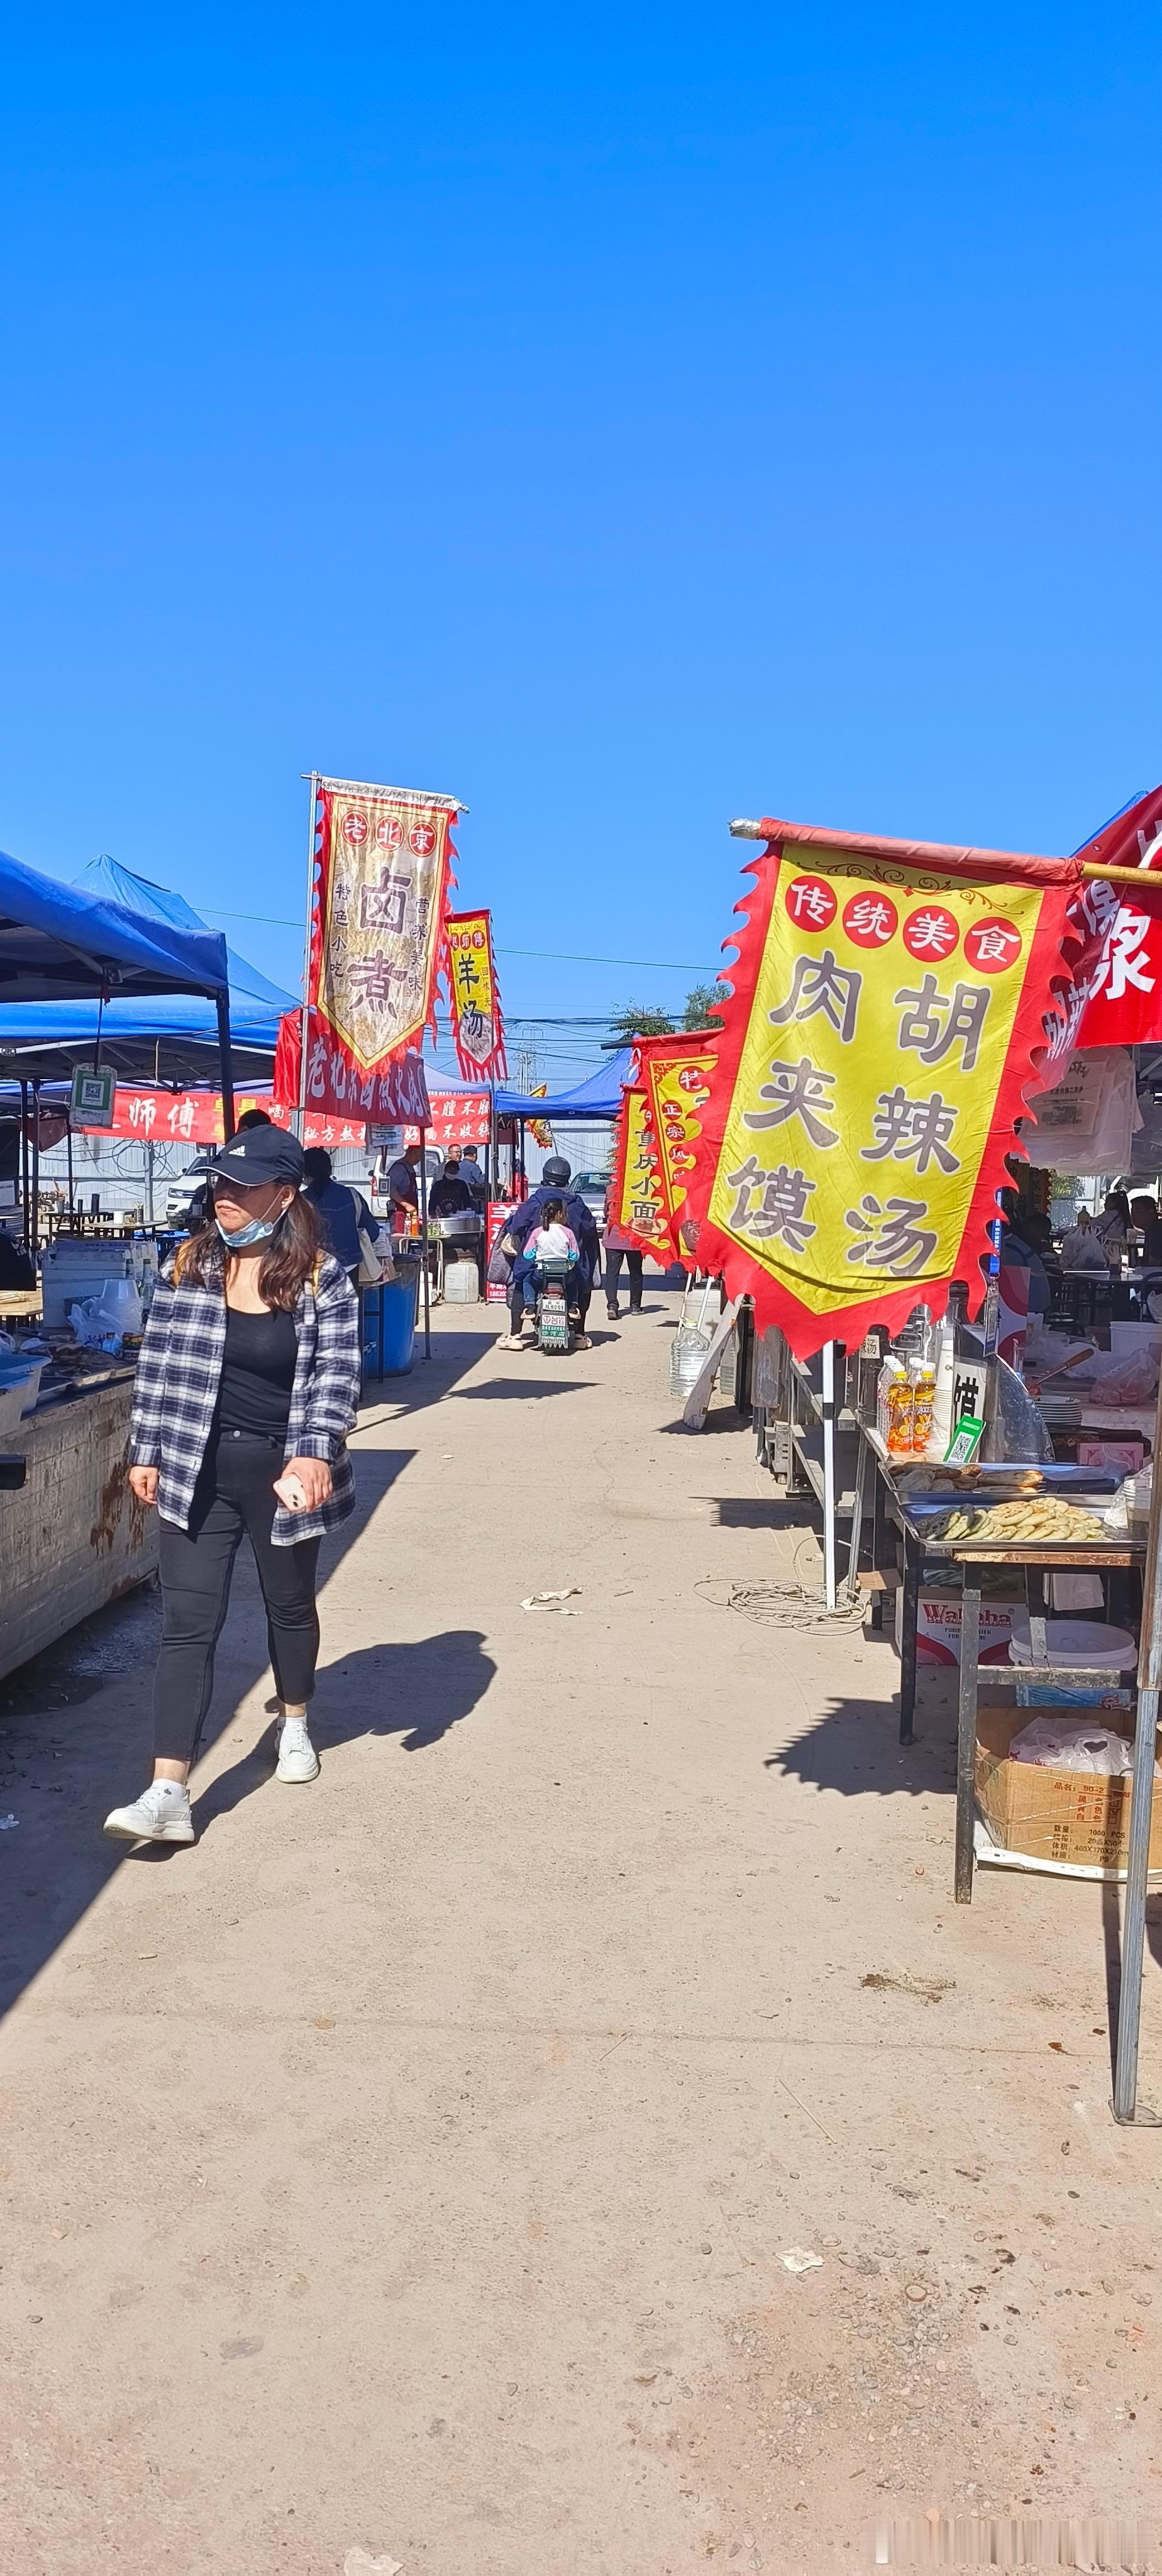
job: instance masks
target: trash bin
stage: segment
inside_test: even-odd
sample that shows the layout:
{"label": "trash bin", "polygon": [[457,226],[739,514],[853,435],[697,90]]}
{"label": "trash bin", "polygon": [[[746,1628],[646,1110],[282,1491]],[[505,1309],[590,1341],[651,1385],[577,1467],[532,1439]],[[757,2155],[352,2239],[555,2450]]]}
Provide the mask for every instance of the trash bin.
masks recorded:
{"label": "trash bin", "polygon": [[377,1292],[381,1302],[382,1328],[381,1352],[383,1376],[409,1373],[413,1363],[413,1348],[418,1299],[420,1266],[418,1260],[397,1261],[397,1278],[392,1282],[381,1282]]}

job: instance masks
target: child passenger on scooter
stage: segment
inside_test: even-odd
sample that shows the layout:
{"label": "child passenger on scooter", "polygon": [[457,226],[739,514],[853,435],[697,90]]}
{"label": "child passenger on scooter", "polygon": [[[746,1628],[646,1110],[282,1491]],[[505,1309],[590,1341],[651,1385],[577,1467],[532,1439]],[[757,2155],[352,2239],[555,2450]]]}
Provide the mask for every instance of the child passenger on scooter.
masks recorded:
{"label": "child passenger on scooter", "polygon": [[546,1202],[542,1212],[543,1222],[531,1229],[518,1263],[518,1270],[522,1280],[530,1284],[537,1265],[546,1260],[568,1260],[572,1265],[579,1258],[579,1248],[576,1237],[565,1221],[565,1205],[562,1199],[552,1199]]}

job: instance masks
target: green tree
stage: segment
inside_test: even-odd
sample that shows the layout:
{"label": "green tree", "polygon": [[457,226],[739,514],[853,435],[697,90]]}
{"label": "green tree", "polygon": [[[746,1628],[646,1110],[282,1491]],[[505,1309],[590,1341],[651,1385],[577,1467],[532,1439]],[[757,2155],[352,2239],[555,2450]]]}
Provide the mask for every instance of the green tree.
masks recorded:
{"label": "green tree", "polygon": [[671,1034],[674,1030],[674,1020],[664,1009],[628,1004],[615,1011],[610,1018],[610,1035],[624,1044],[630,1043],[635,1036],[649,1036]]}
{"label": "green tree", "polygon": [[687,997],[682,1023],[683,1031],[696,1032],[706,1029],[715,1030],[719,1024],[714,1015],[716,1006],[728,1000],[727,987],[720,981],[711,986],[704,985],[693,988]]}

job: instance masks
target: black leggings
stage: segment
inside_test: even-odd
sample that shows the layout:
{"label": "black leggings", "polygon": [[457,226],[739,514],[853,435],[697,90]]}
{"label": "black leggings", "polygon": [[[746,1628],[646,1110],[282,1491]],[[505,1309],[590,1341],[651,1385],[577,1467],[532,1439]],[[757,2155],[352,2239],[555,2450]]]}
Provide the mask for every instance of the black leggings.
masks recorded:
{"label": "black leggings", "polygon": [[621,1268],[624,1260],[627,1269],[631,1310],[641,1305],[643,1290],[643,1255],[640,1250],[613,1248],[605,1250],[603,1257],[607,1303],[616,1306]]}
{"label": "black leggings", "polygon": [[278,1695],[284,1702],[305,1703],[312,1696],[319,1641],[315,1591],[319,1543],[317,1536],[284,1548],[272,1545],[273,1479],[282,1469],[282,1449],[261,1436],[226,1432],[211,1444],[198,1477],[187,1531],[163,1518],[160,1522],[160,1574],[163,1596],[163,1634],[154,1687],[155,1758],[192,1762],[212,1694],[215,1648],[226,1617],[235,1558],[244,1532],[250,1538],[266,1610],[270,1659]]}

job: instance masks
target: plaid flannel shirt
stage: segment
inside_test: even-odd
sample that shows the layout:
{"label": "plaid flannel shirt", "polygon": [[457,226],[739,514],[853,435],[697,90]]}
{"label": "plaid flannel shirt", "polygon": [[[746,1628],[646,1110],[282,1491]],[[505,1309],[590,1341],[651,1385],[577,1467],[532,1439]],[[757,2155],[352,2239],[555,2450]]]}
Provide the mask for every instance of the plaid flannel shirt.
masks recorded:
{"label": "plaid flannel shirt", "polygon": [[[152,1304],[137,1367],[129,1453],[130,1464],[159,1468],[158,1507],[162,1516],[186,1529],[198,1474],[209,1442],[220,1387],[226,1332],[226,1304],[221,1278],[204,1287],[175,1277],[173,1260],[165,1264]],[[317,1509],[292,1513],[279,1503],[273,1516],[272,1543],[286,1547],[336,1528],[355,1507],[354,1478],[344,1436],[354,1426],[361,1369],[358,1299],[343,1268],[325,1255],[313,1281],[304,1283],[294,1317],[298,1345],[284,1458],[312,1457],[332,1466],[333,1492]]]}

